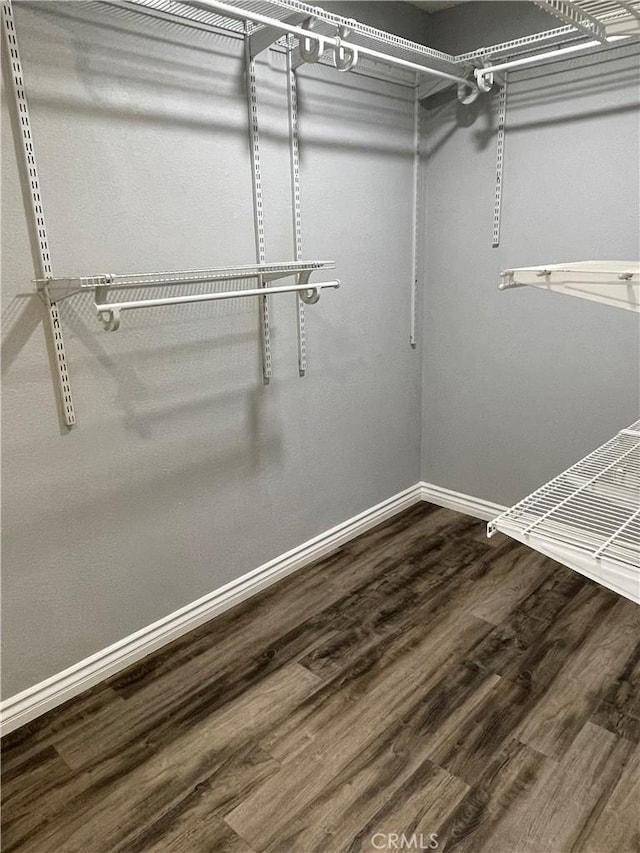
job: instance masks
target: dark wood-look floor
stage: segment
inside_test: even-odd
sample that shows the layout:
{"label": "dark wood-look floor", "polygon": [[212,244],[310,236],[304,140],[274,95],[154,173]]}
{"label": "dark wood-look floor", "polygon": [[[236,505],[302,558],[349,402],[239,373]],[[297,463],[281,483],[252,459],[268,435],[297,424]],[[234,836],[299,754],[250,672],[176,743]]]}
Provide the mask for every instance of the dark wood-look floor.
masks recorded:
{"label": "dark wood-look floor", "polygon": [[168,853],[325,853],[426,848],[435,833],[439,850],[473,853],[626,853],[640,850],[640,647],[640,608],[503,536],[487,541],[481,521],[420,504],[75,700],[7,737],[3,749],[3,850],[36,853]]}

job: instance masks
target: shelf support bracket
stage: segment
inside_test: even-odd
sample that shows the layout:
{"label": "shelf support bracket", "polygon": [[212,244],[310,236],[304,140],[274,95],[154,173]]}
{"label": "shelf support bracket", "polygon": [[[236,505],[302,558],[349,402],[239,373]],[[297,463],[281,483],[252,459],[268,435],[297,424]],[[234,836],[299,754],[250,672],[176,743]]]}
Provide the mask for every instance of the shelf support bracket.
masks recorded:
{"label": "shelf support bracket", "polygon": [[[251,32],[249,36],[251,58],[254,59],[261,53],[276,43],[279,39],[288,34],[287,30],[279,28],[275,26],[268,26],[264,25]],[[282,18],[283,23],[295,26],[303,22],[307,16],[303,13],[294,13]]]}
{"label": "shelf support bracket", "polygon": [[522,282],[518,282],[515,278],[515,274],[512,270],[508,270],[501,273],[501,281],[498,287],[499,291],[526,286]]}
{"label": "shelf support bracket", "polygon": [[[11,0],[2,0],[2,27],[6,50],[10,65],[11,91],[20,133],[21,163],[24,181],[29,190],[30,212],[30,226],[37,248],[36,278],[47,280],[53,278],[52,266],[34,147],[28,106]],[[46,329],[55,358],[55,367],[57,379],[58,402],[64,423],[68,428],[76,424],[76,419],[67,364],[59,310],[56,302],[52,300],[46,282],[40,289],[47,315]]]}

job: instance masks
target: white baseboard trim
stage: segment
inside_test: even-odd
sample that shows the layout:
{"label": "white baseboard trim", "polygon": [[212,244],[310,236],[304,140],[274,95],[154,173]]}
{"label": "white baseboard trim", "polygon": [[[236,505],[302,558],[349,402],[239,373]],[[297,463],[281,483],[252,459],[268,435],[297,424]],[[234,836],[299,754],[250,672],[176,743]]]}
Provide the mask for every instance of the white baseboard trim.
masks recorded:
{"label": "white baseboard trim", "polygon": [[504,511],[505,507],[424,482],[420,482],[359,514],[195,601],[51,677],[0,703],[0,733],[5,735],[139,661],[146,656],[290,574],[327,555],[345,543],[420,501],[425,501],[489,521]]}
{"label": "white baseboard trim", "polygon": [[488,501],[428,483],[422,481],[419,485],[421,489],[421,499],[425,501],[463,513],[484,520],[489,521],[506,511],[507,507]]}
{"label": "white baseboard trim", "polygon": [[359,514],[195,601],[51,677],[0,703],[1,733],[5,735],[140,660],[149,654],[290,574],[335,550],[352,539],[422,500],[422,484],[419,483]]}

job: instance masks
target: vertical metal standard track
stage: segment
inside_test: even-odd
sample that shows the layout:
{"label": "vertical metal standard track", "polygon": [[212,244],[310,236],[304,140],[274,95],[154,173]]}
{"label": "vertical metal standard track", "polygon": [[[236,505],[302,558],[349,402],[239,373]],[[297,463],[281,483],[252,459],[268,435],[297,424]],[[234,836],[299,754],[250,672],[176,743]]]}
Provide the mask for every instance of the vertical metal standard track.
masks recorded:
{"label": "vertical metal standard track", "polygon": [[[301,261],[302,253],[301,209],[299,156],[298,139],[297,87],[296,76],[292,60],[293,38],[288,39],[286,58],[290,155],[292,206],[294,242],[294,260]],[[306,371],[306,337],[304,304],[296,295],[297,338],[298,342],[298,367],[300,376],[304,376]]]}
{"label": "vertical metal standard track", "polygon": [[420,218],[419,204],[420,200],[419,188],[420,172],[420,114],[419,81],[418,75],[416,74],[414,93],[413,122],[413,191],[412,232],[412,262],[411,271],[412,275],[411,288],[410,345],[415,348],[416,344],[416,322],[418,295],[418,278],[419,274],[418,263],[418,230]]}
{"label": "vertical metal standard track", "polygon": [[[53,277],[44,213],[43,209],[28,107],[11,0],[2,0],[2,25],[11,71],[12,88],[21,137],[24,169],[29,188],[30,203],[33,220],[33,232],[37,240],[38,252],[36,278],[45,279]],[[48,327],[56,357],[59,400],[65,424],[69,426],[75,425],[76,421],[60,321],[60,316],[57,304],[51,302],[46,287],[43,291],[44,301],[48,316]]]}
{"label": "vertical metal standard track", "polygon": [[[255,66],[255,61],[251,56],[250,34],[252,25],[245,21],[245,56],[247,87],[248,119],[251,156],[256,257],[258,264],[266,263],[265,246],[264,218],[257,106],[257,96]],[[262,354],[263,376],[264,383],[268,384],[272,375],[269,308],[268,297],[259,298],[262,345]],[[260,278],[260,286],[264,286],[263,278]]]}
{"label": "vertical metal standard track", "polygon": [[496,175],[494,209],[493,224],[492,247],[498,247],[500,243],[502,194],[505,135],[506,109],[507,87],[507,74],[505,71],[503,79],[503,83],[500,92],[498,106],[498,122],[497,137],[496,160]]}

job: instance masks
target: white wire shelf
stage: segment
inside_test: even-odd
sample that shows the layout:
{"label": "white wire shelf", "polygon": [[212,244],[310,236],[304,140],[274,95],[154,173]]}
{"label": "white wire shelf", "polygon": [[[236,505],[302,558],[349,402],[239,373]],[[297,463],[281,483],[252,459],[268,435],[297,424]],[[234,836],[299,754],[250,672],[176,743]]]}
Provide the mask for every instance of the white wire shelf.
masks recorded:
{"label": "white wire shelf", "polygon": [[85,290],[94,290],[100,287],[120,288],[217,282],[256,278],[261,275],[264,282],[276,280],[293,275],[306,274],[322,269],[335,268],[335,262],[326,260],[315,260],[228,266],[201,269],[119,274],[107,274],[70,278],[52,278],[35,280],[38,288],[48,287],[50,299],[54,302]]}
{"label": "white wire shelf", "polygon": [[[251,34],[260,51],[288,34],[296,36],[299,42],[306,38],[321,45],[318,54],[312,61],[317,61],[327,49],[337,49],[343,55],[356,49],[356,58],[393,65],[409,71],[440,76],[449,82],[462,83],[473,89],[474,83],[463,78],[451,55],[356,21],[342,17],[319,7],[295,0],[189,0],[182,2],[171,0],[123,0],[122,5],[150,10],[195,25],[205,25],[237,33],[245,32],[245,21],[251,24]],[[309,21],[313,22],[309,30],[303,29]]]}
{"label": "white wire shelf", "polygon": [[586,457],[489,523],[488,536],[500,531],[640,604],[640,420],[621,432]]}
{"label": "white wire shelf", "polygon": [[469,62],[483,66],[475,69],[474,73],[481,91],[493,82],[492,74],[546,60],[556,61],[583,51],[603,48],[640,35],[640,0],[545,0],[532,0],[538,5],[557,18],[565,22],[564,26],[529,35],[503,43],[481,48],[454,57],[454,63]]}
{"label": "white wire shelf", "polygon": [[259,11],[263,14],[283,20],[288,20],[292,13],[297,13],[302,20],[312,16],[317,22],[314,30],[326,34],[331,34],[343,27],[348,30],[348,39],[361,47],[384,51],[390,57],[426,64],[435,61],[449,66],[453,72],[454,58],[449,54],[411,41],[352,19],[348,19],[317,6],[295,0],[234,0],[234,5],[249,11]]}
{"label": "white wire shelf", "polygon": [[573,0],[569,2],[565,0],[542,0],[542,4],[548,6],[552,14],[571,19],[574,14],[596,35],[598,30],[605,38],[615,35],[623,34],[628,35],[640,34],[640,0]]}
{"label": "white wire shelf", "polygon": [[533,286],[541,289],[570,295],[640,313],[640,261],[585,261],[541,266],[507,269],[501,273],[502,281],[498,288],[502,290],[523,286]]}
{"label": "white wire shelf", "polygon": [[[385,77],[385,66],[398,73],[411,72],[435,83],[423,90],[424,96],[453,83],[457,83],[459,97],[465,104],[474,100],[479,90],[486,91],[493,83],[492,73],[546,59],[559,59],[563,56],[640,35],[640,0],[532,0],[563,21],[566,25],[454,56],[344,17],[300,0],[144,0],[120,0],[118,5],[145,10],[194,26],[209,27],[240,35],[248,31],[254,44],[254,54],[277,43],[284,47],[284,37],[291,35],[297,39],[298,60],[326,62],[329,55],[341,58],[333,62],[342,70],[364,70],[372,76]],[[410,78],[399,77],[399,82],[410,83]]]}
{"label": "white wire shelf", "polygon": [[[81,292],[93,291],[97,316],[107,331],[114,331],[119,328],[121,312],[127,310],[250,297],[263,298],[272,294],[295,292],[301,301],[309,305],[317,303],[322,289],[341,287],[339,280],[309,282],[311,274],[315,271],[336,267],[334,261],[294,261],[289,262],[242,265],[215,268],[128,274],[103,274],[83,277],[58,279],[54,278],[36,280],[39,290],[44,291],[49,301],[55,303]],[[127,290],[182,285],[233,283],[250,281],[254,286],[231,290],[210,290],[193,293],[135,299],[109,300],[112,290]],[[266,286],[271,282],[283,279],[295,276],[296,283],[273,287]]]}
{"label": "white wire shelf", "polygon": [[208,1],[188,0],[181,2],[177,0],[107,0],[115,5],[157,12],[164,16],[193,25],[203,25],[215,29],[243,34],[245,30],[243,12],[247,12],[247,21],[252,13],[270,18],[275,22],[295,24],[313,16],[317,21],[315,32],[329,35],[341,27],[349,28],[349,38],[360,46],[378,49],[391,48],[394,56],[418,62],[432,59],[451,67],[455,64],[452,55],[410,41],[351,19],[347,19],[319,7],[294,0],[231,0],[223,6],[232,11],[218,12]]}

